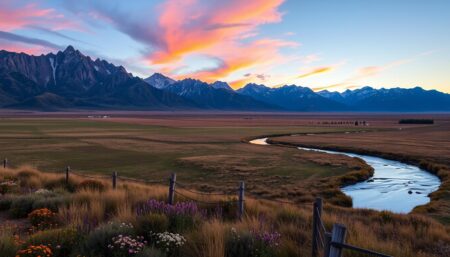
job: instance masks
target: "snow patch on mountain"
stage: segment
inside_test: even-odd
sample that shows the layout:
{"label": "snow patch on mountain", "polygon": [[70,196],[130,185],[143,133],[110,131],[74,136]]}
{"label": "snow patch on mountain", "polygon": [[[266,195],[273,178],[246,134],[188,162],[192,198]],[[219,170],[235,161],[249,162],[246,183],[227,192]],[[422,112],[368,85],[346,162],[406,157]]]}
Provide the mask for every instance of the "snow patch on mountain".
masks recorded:
{"label": "snow patch on mountain", "polygon": [[53,77],[54,83],[56,87],[56,75],[57,61],[54,61],[56,60],[52,57],[49,58],[49,59],[51,67],[52,67]]}

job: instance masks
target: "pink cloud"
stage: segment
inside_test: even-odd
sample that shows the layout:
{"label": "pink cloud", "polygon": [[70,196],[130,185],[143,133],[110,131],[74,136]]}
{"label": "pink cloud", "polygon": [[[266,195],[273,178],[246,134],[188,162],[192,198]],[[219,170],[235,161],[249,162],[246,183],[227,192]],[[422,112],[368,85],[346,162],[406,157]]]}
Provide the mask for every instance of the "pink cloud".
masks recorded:
{"label": "pink cloud", "polygon": [[34,4],[28,4],[24,6],[17,5],[14,1],[8,0],[0,2],[0,30],[6,31],[10,31],[30,26],[34,26],[51,27],[52,30],[71,29],[80,29],[79,25],[65,18],[63,14],[58,13],[55,9],[49,8],[42,8]]}
{"label": "pink cloud", "polygon": [[277,10],[284,0],[250,0],[244,1],[240,0],[218,1],[215,2],[194,0],[169,0],[158,8],[161,13],[158,20],[159,34],[162,45],[148,57],[151,62],[157,64],[162,64],[172,62],[180,59],[184,56],[191,53],[207,50],[218,45],[225,45],[238,39],[243,37],[254,36],[257,26],[267,23],[280,22],[282,14]]}
{"label": "pink cloud", "polygon": [[48,53],[52,49],[41,46],[35,46],[37,45],[32,46],[18,43],[12,43],[0,41],[0,49],[12,52],[20,53],[24,53],[32,55],[39,55],[43,53]]}

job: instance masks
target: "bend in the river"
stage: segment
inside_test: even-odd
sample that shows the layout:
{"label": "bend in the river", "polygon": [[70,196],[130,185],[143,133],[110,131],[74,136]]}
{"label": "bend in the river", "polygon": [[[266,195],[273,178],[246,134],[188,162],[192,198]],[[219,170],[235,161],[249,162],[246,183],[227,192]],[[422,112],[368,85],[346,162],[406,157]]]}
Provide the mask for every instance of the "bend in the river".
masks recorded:
{"label": "bend in the river", "polygon": [[[440,185],[440,181],[438,177],[418,167],[397,161],[382,158],[373,156],[356,154],[347,152],[333,151],[310,148],[298,147],[299,150],[316,151],[331,154],[339,154],[351,157],[357,157],[363,160],[374,169],[374,176],[365,181],[340,188],[344,193],[352,198],[354,208],[368,208],[378,210],[386,210],[398,213],[407,213],[417,206],[430,202],[429,194],[437,190]],[[249,143],[259,145],[270,145],[267,142],[267,137],[250,140]]]}

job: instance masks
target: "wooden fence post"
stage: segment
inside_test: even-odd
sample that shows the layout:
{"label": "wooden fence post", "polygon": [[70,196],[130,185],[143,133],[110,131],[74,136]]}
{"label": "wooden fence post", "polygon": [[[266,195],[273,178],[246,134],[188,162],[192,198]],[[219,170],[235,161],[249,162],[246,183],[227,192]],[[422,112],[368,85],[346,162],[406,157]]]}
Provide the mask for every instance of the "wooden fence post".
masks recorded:
{"label": "wooden fence post", "polygon": [[8,164],[8,160],[6,157],[3,161],[3,168],[5,168],[6,169]]}
{"label": "wooden fence post", "polygon": [[323,257],[329,257],[330,252],[331,240],[331,234],[327,232],[326,231],[325,236],[324,249],[324,253]]}
{"label": "wooden fence post", "polygon": [[69,176],[70,170],[70,166],[67,166],[65,172],[65,181],[67,185],[69,182]]}
{"label": "wooden fence post", "polygon": [[117,181],[117,172],[113,172],[112,175],[112,185],[113,189],[116,189]]}
{"label": "wooden fence post", "polygon": [[241,181],[239,185],[239,187],[238,194],[239,192],[238,199],[238,213],[239,219],[243,219],[242,218],[244,214],[244,210],[245,192],[245,185],[244,181]]}
{"label": "wooden fence post", "polygon": [[342,247],[336,246],[332,244],[334,243],[343,243],[345,242],[346,232],[346,228],[344,225],[338,224],[334,224],[333,226],[331,238],[331,245],[329,253],[329,257],[341,257],[342,255]]}
{"label": "wooden fence post", "polygon": [[174,204],[175,189],[176,179],[176,173],[173,173],[171,176],[169,185],[169,189],[168,204],[172,205],[173,204]]}
{"label": "wooden fence post", "polygon": [[318,255],[319,245],[319,241],[318,239],[321,227],[321,220],[322,208],[323,202],[321,198],[316,198],[314,203],[313,206],[313,217],[312,223],[313,227],[312,228],[312,255],[313,257],[317,257]]}

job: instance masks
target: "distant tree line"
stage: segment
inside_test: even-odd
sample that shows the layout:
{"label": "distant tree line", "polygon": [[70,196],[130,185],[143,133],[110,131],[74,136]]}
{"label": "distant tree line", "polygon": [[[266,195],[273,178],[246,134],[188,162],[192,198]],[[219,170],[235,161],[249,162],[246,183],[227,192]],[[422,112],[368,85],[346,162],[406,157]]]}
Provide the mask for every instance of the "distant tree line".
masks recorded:
{"label": "distant tree line", "polygon": [[399,119],[399,124],[434,124],[434,120],[432,119],[401,119],[400,121]]}
{"label": "distant tree line", "polygon": [[318,122],[318,124],[327,125],[346,125],[363,126],[368,126],[369,124],[365,121],[321,121],[323,122]]}

